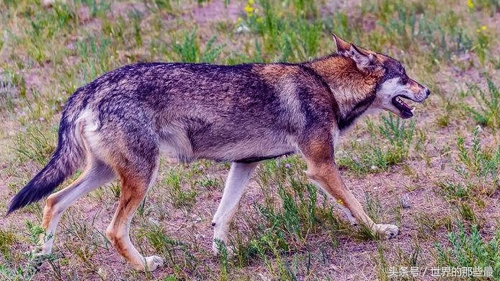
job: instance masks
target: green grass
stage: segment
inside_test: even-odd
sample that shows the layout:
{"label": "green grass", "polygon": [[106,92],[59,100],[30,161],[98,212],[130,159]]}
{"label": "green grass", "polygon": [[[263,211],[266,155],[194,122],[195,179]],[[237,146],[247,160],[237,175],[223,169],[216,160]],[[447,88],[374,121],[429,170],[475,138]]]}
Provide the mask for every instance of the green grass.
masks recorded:
{"label": "green grass", "polygon": [[486,126],[496,130],[500,129],[500,90],[494,83],[491,79],[487,79],[487,90],[483,90],[476,85],[470,85],[468,90],[466,94],[472,95],[475,99],[478,105],[479,105],[477,109],[469,105],[466,106],[466,109],[472,113],[474,118],[478,124],[482,126]]}
{"label": "green grass", "polygon": [[345,166],[359,174],[374,173],[387,170],[392,166],[403,162],[408,159],[409,152],[414,144],[415,126],[414,121],[405,122],[391,115],[383,115],[381,124],[376,125],[372,122],[368,122],[368,129],[370,133],[369,140],[364,142],[352,141],[350,149],[343,151],[339,158],[339,164]]}
{"label": "green grass", "polygon": [[486,242],[477,226],[473,226],[467,230],[460,222],[456,230],[447,234],[449,248],[437,242],[435,246],[437,253],[437,261],[440,266],[479,268],[478,276],[467,278],[471,280],[495,280],[500,278],[500,263],[499,246],[500,232],[497,230],[494,237]]}
{"label": "green grass", "polygon": [[197,190],[189,188],[189,190],[185,190],[182,183],[185,179],[185,175],[182,170],[170,169],[169,174],[165,179],[165,183],[169,188],[169,197],[172,202],[173,206],[177,207],[186,206],[192,206],[196,202]]}
{"label": "green grass", "polygon": [[[34,257],[26,255],[37,240],[43,205],[35,204],[5,219],[0,223],[0,280],[116,280],[120,279],[157,280],[245,280],[259,278],[273,280],[389,280],[388,269],[400,266],[493,266],[494,278],[498,278],[498,223],[490,218],[498,217],[497,201],[500,181],[499,58],[498,0],[363,1],[359,3],[304,0],[181,1],[177,0],[124,1],[92,0],[57,1],[50,7],[42,7],[41,1],[7,0],[0,3],[0,179],[0,207],[6,208],[11,196],[47,162],[56,145],[58,124],[64,103],[76,89],[108,71],[129,63],[149,61],[176,61],[233,64],[255,62],[299,62],[333,52],[332,32],[361,46],[393,56],[404,64],[410,76],[430,88],[433,94],[424,104],[418,105],[413,120],[401,120],[390,114],[368,116],[345,135],[335,152],[345,182],[375,221],[382,223],[396,222],[404,234],[390,241],[379,241],[366,226],[351,227],[333,203],[305,177],[306,164],[297,156],[263,162],[258,168],[232,224],[229,246],[235,249],[233,257],[228,250],[218,257],[211,255],[211,218],[217,207],[229,164],[200,161],[187,165],[171,165],[162,160],[157,182],[140,208],[132,223],[132,240],[145,255],[155,253],[166,259],[166,266],[150,274],[137,273],[121,261],[103,234],[121,191],[117,181],[79,200],[62,218],[55,244],[55,252],[37,273]],[[412,202],[410,209],[401,208],[399,200],[404,194],[409,194]]]}
{"label": "green grass", "polygon": [[200,270],[202,266],[192,253],[192,245],[184,242],[176,240],[166,235],[163,229],[156,227],[148,230],[144,233],[140,233],[140,237],[145,237],[155,251],[155,252],[165,258],[166,263],[174,272],[176,277],[190,278],[188,277],[194,278],[203,276]]}
{"label": "green grass", "polygon": [[[482,145],[479,129],[477,127],[472,134],[472,145],[466,146],[464,138],[459,137],[457,142],[458,148],[458,165],[455,166],[455,170],[463,180],[462,183],[457,182],[458,185],[463,184],[459,189],[464,190],[470,189],[475,190],[483,194],[490,195],[494,193],[500,186],[500,176],[500,145],[494,146],[490,146]],[[467,183],[464,187],[463,183]]]}
{"label": "green grass", "polygon": [[183,39],[182,43],[177,43],[173,45],[173,50],[178,56],[178,61],[191,62],[193,63],[198,62],[209,63],[213,63],[221,53],[223,51],[224,45],[214,46],[216,39],[215,35],[206,43],[203,51],[201,51],[197,38],[197,29],[190,33],[185,33]]}

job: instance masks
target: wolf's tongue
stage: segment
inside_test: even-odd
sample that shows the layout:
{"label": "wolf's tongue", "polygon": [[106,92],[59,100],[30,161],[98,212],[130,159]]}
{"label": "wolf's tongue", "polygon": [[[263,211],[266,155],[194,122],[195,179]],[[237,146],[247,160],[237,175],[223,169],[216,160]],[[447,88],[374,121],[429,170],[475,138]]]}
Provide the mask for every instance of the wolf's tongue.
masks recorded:
{"label": "wolf's tongue", "polygon": [[393,98],[393,105],[399,110],[400,110],[401,115],[400,116],[404,118],[409,118],[413,116],[412,109],[411,107],[404,102],[400,96],[396,96],[398,97]]}

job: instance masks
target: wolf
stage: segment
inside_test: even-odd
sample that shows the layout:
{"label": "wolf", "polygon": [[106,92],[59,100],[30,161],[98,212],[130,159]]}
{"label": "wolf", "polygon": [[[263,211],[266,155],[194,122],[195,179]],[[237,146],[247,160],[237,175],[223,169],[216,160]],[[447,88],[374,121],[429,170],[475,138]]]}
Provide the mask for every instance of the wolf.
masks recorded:
{"label": "wolf", "polygon": [[[39,255],[50,254],[53,245],[55,230],[64,210],[82,196],[116,178],[122,182],[118,207],[106,231],[106,236],[121,256],[139,270],[152,271],[163,264],[163,258],[156,256],[143,257],[130,241],[129,231],[134,213],[145,197],[148,189],[155,182],[161,154],[184,163],[200,159],[232,162],[220,204],[213,218],[215,253],[220,242],[227,243],[229,224],[235,213],[245,187],[259,162],[299,152],[307,164],[306,175],[342,206],[351,222],[364,224],[380,237],[391,238],[398,234],[398,226],[374,223],[344,183],[334,159],[334,149],[339,137],[364,114],[387,110],[405,119],[413,116],[412,108],[404,100],[422,102],[430,95],[429,89],[408,77],[402,64],[394,58],[359,47],[333,34],[338,52],[303,63],[254,63],[229,66],[223,65],[179,63],[141,63],[125,66],[109,72],[77,90],[68,100],[63,110],[58,135],[58,145],[48,163],[32,180],[13,197],[7,214],[49,195],[43,211],[42,227],[46,231],[40,238]],[[83,166],[85,167],[79,178],[66,188],[51,194],[64,180]]]}

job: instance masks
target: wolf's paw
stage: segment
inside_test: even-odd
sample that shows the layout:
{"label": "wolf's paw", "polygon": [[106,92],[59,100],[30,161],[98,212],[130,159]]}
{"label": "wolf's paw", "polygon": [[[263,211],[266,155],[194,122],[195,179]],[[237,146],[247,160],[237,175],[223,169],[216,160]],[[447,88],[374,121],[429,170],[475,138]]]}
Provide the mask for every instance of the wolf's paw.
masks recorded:
{"label": "wolf's paw", "polygon": [[164,265],[164,261],[161,257],[157,256],[150,256],[145,258],[146,262],[146,266],[145,271],[153,271],[160,267]]}
{"label": "wolf's paw", "polygon": [[34,258],[39,259],[43,259],[50,255],[52,251],[51,252],[51,248],[46,249],[48,248],[41,246],[43,245],[38,245],[34,247],[33,248],[31,251],[25,253],[28,255],[29,255]]}
{"label": "wolf's paw", "polygon": [[28,258],[29,256],[30,264],[30,265],[38,271],[44,262],[44,261],[49,260],[53,257],[56,257],[52,255],[51,251],[45,252],[42,246],[36,246],[30,251],[28,251],[24,253]]}
{"label": "wolf's paw", "polygon": [[29,251],[23,252],[27,255],[30,255],[34,257],[43,255],[42,252],[42,247],[40,246],[36,246],[32,248],[31,251]]}
{"label": "wolf's paw", "polygon": [[376,224],[374,227],[374,229],[378,235],[380,235],[381,238],[386,239],[390,239],[395,237],[398,235],[399,231],[398,227],[394,225],[390,224]]}

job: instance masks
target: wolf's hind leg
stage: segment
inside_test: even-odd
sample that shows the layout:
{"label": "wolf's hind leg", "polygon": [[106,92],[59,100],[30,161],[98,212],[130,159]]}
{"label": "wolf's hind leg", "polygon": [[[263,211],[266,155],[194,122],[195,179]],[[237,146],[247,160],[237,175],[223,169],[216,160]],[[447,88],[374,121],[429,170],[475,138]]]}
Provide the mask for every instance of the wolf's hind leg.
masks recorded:
{"label": "wolf's hind leg", "polygon": [[145,161],[138,165],[137,163],[132,167],[116,167],[121,178],[122,186],[119,204],[112,220],[106,231],[106,236],[121,256],[131,263],[135,269],[143,271],[153,271],[159,266],[163,265],[163,259],[157,256],[145,257],[141,255],[131,242],[129,234],[130,225],[135,212],[145,197],[149,187],[154,181],[157,173],[158,165],[157,155],[155,159],[147,159],[153,162]]}
{"label": "wolf's hind leg", "polygon": [[45,231],[40,237],[40,241],[41,247],[40,252],[35,254],[43,255],[51,253],[56,228],[63,212],[75,201],[89,192],[109,182],[114,178],[114,174],[111,168],[100,161],[96,159],[91,159],[80,177],[70,185],[64,189],[51,195],[47,198],[45,207],[43,213],[42,227]]}
{"label": "wolf's hind leg", "polygon": [[213,250],[215,254],[218,254],[219,248],[217,241],[227,243],[227,235],[229,227],[229,224],[237,209],[238,204],[241,198],[245,188],[253,172],[257,166],[259,162],[247,163],[233,162],[230,169],[223,193],[221,201],[212,222],[214,227]]}

